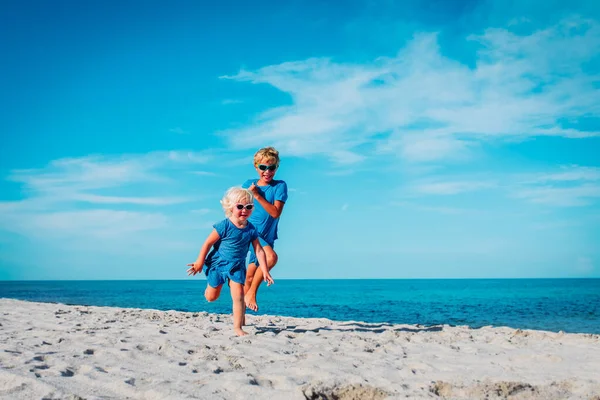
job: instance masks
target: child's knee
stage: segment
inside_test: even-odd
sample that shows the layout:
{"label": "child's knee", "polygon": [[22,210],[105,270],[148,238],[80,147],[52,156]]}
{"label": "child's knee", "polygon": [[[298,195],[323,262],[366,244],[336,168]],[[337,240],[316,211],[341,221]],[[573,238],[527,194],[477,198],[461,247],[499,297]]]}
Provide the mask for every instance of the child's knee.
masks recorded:
{"label": "child's knee", "polygon": [[278,261],[278,255],[273,251],[272,251],[268,253],[267,252],[266,257],[267,263],[270,268],[272,268]]}
{"label": "child's knee", "polygon": [[205,293],[205,298],[208,302],[212,302],[217,300],[218,299],[218,295]]}
{"label": "child's knee", "polygon": [[209,302],[213,302],[213,301],[217,300],[220,294],[220,290],[212,290],[207,288],[205,291],[204,295],[205,299]]}

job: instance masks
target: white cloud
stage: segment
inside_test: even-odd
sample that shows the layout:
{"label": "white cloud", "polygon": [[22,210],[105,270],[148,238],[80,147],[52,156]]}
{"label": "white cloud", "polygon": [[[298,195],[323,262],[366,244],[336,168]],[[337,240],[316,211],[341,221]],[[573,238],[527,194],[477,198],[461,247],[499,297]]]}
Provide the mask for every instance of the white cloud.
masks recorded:
{"label": "white cloud", "polygon": [[212,151],[197,152],[193,151],[175,151],[161,152],[149,153],[148,156],[156,159],[156,162],[164,164],[165,160],[164,161],[165,154],[168,161],[174,162],[182,164],[205,164],[213,160],[215,157],[220,155],[217,150]]}
{"label": "white cloud", "polygon": [[193,199],[186,197],[131,197],[109,196],[103,196],[91,194],[84,194],[74,194],[69,200],[101,204],[124,204],[147,205],[153,205],[157,206],[166,205],[178,204],[192,201]]}
{"label": "white cloud", "polygon": [[558,171],[544,172],[525,176],[518,188],[514,190],[514,197],[525,199],[533,203],[564,207],[583,206],[590,205],[597,201],[600,197],[600,184],[596,183],[600,178],[600,168],[576,166],[578,165],[573,165],[560,167]]}
{"label": "white cloud", "polygon": [[565,166],[561,167],[560,171],[546,174],[540,174],[533,179],[532,182],[559,182],[582,181],[595,181],[600,180],[600,168],[592,167],[581,167],[576,165],[574,166]]}
{"label": "white cloud", "polygon": [[480,211],[472,209],[468,209],[455,207],[435,206],[429,206],[410,202],[404,201],[394,201],[390,203],[392,206],[405,208],[428,212],[432,212],[441,214],[452,215],[464,214],[481,213]]}
{"label": "white cloud", "polygon": [[201,209],[197,209],[191,210],[192,213],[200,215],[205,215],[210,213],[215,210],[212,210],[207,208],[203,208]]}
{"label": "white cloud", "polygon": [[170,132],[181,135],[186,135],[190,133],[190,132],[183,129],[179,127],[174,128],[170,129],[169,128],[169,133]]}
{"label": "white cloud", "polygon": [[[469,175],[462,174],[457,176],[445,175],[441,172],[433,174],[429,170],[430,176],[426,179],[407,180],[400,189],[400,199],[406,199],[425,196],[445,196],[471,192],[476,192],[494,190],[500,195],[504,195],[510,198],[524,200],[530,203],[539,204],[554,207],[577,207],[595,205],[600,198],[600,168],[571,165],[534,173],[486,173],[486,179],[482,179],[482,171]],[[457,210],[439,210],[448,213],[457,213]],[[406,206],[410,204],[401,201],[394,204]]]}
{"label": "white cloud", "polygon": [[220,103],[223,105],[230,105],[243,103],[243,101],[238,99],[225,99]]}
{"label": "white cloud", "polygon": [[[52,231],[52,235],[70,235],[74,238],[92,235],[109,237],[112,228],[117,236],[124,232],[137,232],[156,229],[165,226],[167,217],[160,213],[144,211],[143,207],[158,207],[179,204],[196,200],[195,196],[178,196],[162,195],[178,185],[170,176],[211,160],[212,154],[205,152],[177,151],[165,151],[117,156],[104,156],[100,155],[54,160],[43,168],[11,171],[7,179],[22,184],[24,197],[20,200],[0,202],[0,229],[19,233],[29,237],[37,237]],[[132,205],[143,208],[135,213],[122,208]],[[100,205],[102,209],[88,209]],[[134,195],[122,195],[123,191]]]}
{"label": "white cloud", "polygon": [[47,194],[63,191],[77,191],[121,186],[141,182],[165,182],[165,177],[161,172],[167,169],[174,169],[192,164],[203,164],[208,162],[213,158],[213,154],[187,151],[169,151],[165,152],[154,152],[143,154],[126,154],[114,157],[97,155],[74,158],[65,158],[52,161],[45,167],[39,169],[13,170],[7,179],[12,181],[22,183],[26,189]]}
{"label": "white cloud", "polygon": [[202,176],[216,176],[217,174],[213,172],[205,171],[191,171],[190,173],[195,175]]}
{"label": "white cloud", "polygon": [[212,154],[187,151],[169,151],[165,152],[153,152],[145,154],[127,154],[116,157],[102,156],[98,155],[75,158],[67,158],[51,161],[46,167],[38,169],[13,170],[7,178],[12,181],[22,183],[29,192],[51,196],[71,196],[80,192],[97,189],[112,188],[144,182],[163,183],[169,180],[164,176],[164,171],[182,168],[186,168],[190,165],[208,163],[212,158]]}
{"label": "white cloud", "polygon": [[495,182],[483,181],[452,181],[448,182],[442,182],[422,183],[414,185],[414,190],[420,193],[426,194],[443,195],[452,195],[467,192],[476,191],[478,190],[492,188],[496,186]]}
{"label": "white cloud", "polygon": [[166,216],[159,213],[149,213],[98,209],[93,210],[48,211],[44,212],[20,212],[16,214],[6,215],[0,218],[0,223],[7,229],[31,237],[36,237],[44,239],[56,238],[56,236],[77,238],[92,237],[123,237],[131,233],[159,229],[168,226]]}
{"label": "white cloud", "polygon": [[590,184],[584,184],[571,187],[558,187],[546,186],[522,189],[515,193],[516,197],[525,199],[533,203],[564,207],[580,206],[584,206],[592,204],[600,198],[600,185]]}
{"label": "white cloud", "polygon": [[[597,22],[581,19],[571,19],[554,26],[525,35],[518,35],[506,29],[488,29],[479,35],[472,35],[467,39],[480,45],[474,68],[441,55],[436,34],[419,34],[394,57],[380,58],[367,65],[336,63],[326,58],[316,58],[268,66],[252,71],[241,70],[237,75],[222,78],[268,84],[290,95],[293,104],[267,110],[258,117],[252,126],[227,132],[232,138],[231,145],[243,148],[253,148],[256,142],[271,143],[287,154],[296,156],[323,155],[338,163],[354,163],[362,161],[360,146],[379,142],[376,150],[412,161],[431,161],[446,158],[466,158],[477,148],[477,141],[550,135],[572,138],[598,136],[600,132],[585,130],[561,124],[563,120],[575,120],[583,116],[600,116],[600,98],[596,88],[599,77],[585,69],[585,64],[600,51],[600,28]],[[375,138],[383,134],[387,135],[387,139]]]}

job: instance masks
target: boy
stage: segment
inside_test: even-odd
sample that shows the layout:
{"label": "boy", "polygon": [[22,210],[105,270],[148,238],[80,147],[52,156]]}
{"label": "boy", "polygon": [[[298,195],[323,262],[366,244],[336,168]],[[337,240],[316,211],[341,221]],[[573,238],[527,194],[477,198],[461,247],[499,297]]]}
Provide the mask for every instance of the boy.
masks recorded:
{"label": "boy", "polygon": [[[248,220],[255,226],[259,234],[259,240],[265,252],[268,272],[274,267],[278,260],[278,256],[274,250],[274,243],[277,238],[278,222],[288,197],[287,190],[287,185],[284,181],[273,179],[280,163],[278,151],[272,147],[266,147],[257,151],[254,157],[254,166],[258,174],[259,179],[249,179],[242,186],[252,192],[255,202],[255,210]],[[250,248],[251,253],[244,288],[246,307],[254,311],[258,310],[256,298],[258,289],[263,280],[263,272],[259,269],[260,265],[252,248]]]}

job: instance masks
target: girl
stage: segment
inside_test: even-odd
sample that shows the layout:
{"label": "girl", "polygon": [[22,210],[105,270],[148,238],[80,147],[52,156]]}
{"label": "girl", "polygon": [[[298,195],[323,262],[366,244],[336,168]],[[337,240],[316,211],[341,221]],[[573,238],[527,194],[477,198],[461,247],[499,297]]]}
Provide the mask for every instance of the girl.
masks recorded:
{"label": "girl", "polygon": [[249,190],[237,187],[233,187],[227,191],[221,202],[227,218],[213,225],[214,228],[201,248],[198,258],[194,263],[189,264],[188,275],[195,275],[202,271],[204,265],[206,265],[207,286],[205,292],[205,298],[210,302],[214,301],[219,297],[223,284],[228,280],[233,304],[233,322],[236,335],[241,336],[248,334],[242,329],[245,315],[244,286],[246,275],[246,268],[245,264],[248,248],[251,242],[259,262],[265,282],[269,285],[274,282],[268,270],[264,251],[258,239],[258,233],[256,229],[248,220],[254,208],[253,195]]}

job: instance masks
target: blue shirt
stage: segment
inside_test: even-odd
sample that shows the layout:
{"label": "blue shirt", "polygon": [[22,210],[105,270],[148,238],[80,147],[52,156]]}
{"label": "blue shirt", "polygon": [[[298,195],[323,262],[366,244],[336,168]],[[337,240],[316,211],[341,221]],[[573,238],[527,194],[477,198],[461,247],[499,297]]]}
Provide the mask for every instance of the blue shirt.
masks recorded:
{"label": "blue shirt", "polygon": [[[257,229],[261,237],[268,243],[273,245],[278,236],[277,234],[279,218],[274,218],[268,214],[266,210],[256,201],[254,202],[255,208],[249,219],[249,220]],[[267,186],[257,186],[259,192],[269,203],[273,204],[277,201],[286,202],[288,197],[287,188],[287,184],[281,180],[272,180]],[[257,184],[258,179],[249,179],[241,186],[244,188],[249,188],[251,184]]]}
{"label": "blue shirt", "polygon": [[215,256],[230,263],[245,262],[250,243],[258,237],[258,233],[255,227],[249,221],[245,228],[237,228],[228,218],[213,225],[220,238],[214,245],[209,258],[212,260]]}

